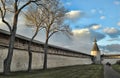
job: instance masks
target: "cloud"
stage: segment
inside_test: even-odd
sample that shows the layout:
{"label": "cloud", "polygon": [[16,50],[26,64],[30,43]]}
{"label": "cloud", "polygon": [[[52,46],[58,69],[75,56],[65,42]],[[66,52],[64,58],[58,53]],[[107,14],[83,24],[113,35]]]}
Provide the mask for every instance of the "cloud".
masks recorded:
{"label": "cloud", "polygon": [[91,27],[91,29],[96,30],[100,29],[101,27],[101,25],[97,24],[93,24]]}
{"label": "cloud", "polygon": [[100,19],[102,20],[107,18],[105,16],[101,16]]}
{"label": "cloud", "polygon": [[120,26],[120,21],[116,24],[119,26]]}
{"label": "cloud", "polygon": [[119,5],[120,3],[120,1],[114,1],[115,6],[116,5]]}
{"label": "cloud", "polygon": [[[25,22],[24,18],[22,14],[20,14],[18,19],[18,23],[17,30],[21,29],[21,30],[25,28]],[[9,14],[10,15],[5,16],[7,17],[5,18],[8,23],[12,26],[12,21],[10,20],[13,20],[13,16]],[[0,17],[0,28],[2,29],[9,30],[8,27],[9,26],[5,26],[7,25],[3,23]]]}
{"label": "cloud", "polygon": [[66,18],[71,20],[75,20],[80,18],[84,16],[84,13],[82,11],[76,10],[71,11],[66,13]]}
{"label": "cloud", "polygon": [[92,13],[96,13],[97,12],[96,9],[92,9],[91,12]]}
{"label": "cloud", "polygon": [[109,28],[106,28],[102,31],[111,37],[113,38],[118,37],[120,36],[120,30],[117,29],[113,27]]}
{"label": "cloud", "polygon": [[[90,54],[90,53],[92,46],[91,47],[92,41],[90,35],[90,30],[86,28],[82,29],[76,29],[72,31],[73,33],[73,38],[72,45],[70,47],[77,50],[85,53]],[[86,46],[88,47],[85,47]]]}
{"label": "cloud", "polygon": [[117,53],[115,52],[120,53],[120,44],[109,44],[111,45],[101,46],[99,47],[103,50],[102,51],[110,53]]}
{"label": "cloud", "polygon": [[74,35],[75,35],[82,34],[80,35],[85,34],[89,34],[90,33],[89,29],[85,28],[86,29],[76,29],[72,31]]}
{"label": "cloud", "polygon": [[59,32],[55,33],[52,37],[51,35],[50,42],[50,43],[56,45],[63,46],[67,48],[71,45],[73,44],[71,44],[72,40],[71,36],[68,36],[67,34]]}
{"label": "cloud", "polygon": [[103,10],[99,9],[101,10],[95,9],[91,9],[91,13],[96,13],[103,14]]}
{"label": "cloud", "polygon": [[101,14],[103,14],[103,10],[101,10],[97,11]]}
{"label": "cloud", "polygon": [[91,34],[91,39],[93,40],[95,37],[98,41],[104,39],[105,37],[105,35],[99,32],[93,31],[92,29]]}
{"label": "cloud", "polygon": [[80,37],[84,37],[85,35],[85,37],[91,39],[89,40],[93,40],[96,36],[97,40],[100,40],[104,38],[105,36],[105,35],[99,32],[97,32],[93,30],[86,28],[82,28],[84,29],[77,29],[72,31],[74,36]]}
{"label": "cloud", "polygon": [[97,31],[97,30],[101,28],[101,25],[99,24],[90,24],[92,25],[88,25],[87,27],[79,29],[76,29],[72,30],[74,36],[80,37],[84,37],[85,36],[84,40],[85,38],[89,38],[90,40],[94,40],[95,36],[97,39],[97,40],[101,40],[101,39],[105,38],[105,35]]}
{"label": "cloud", "polygon": [[[85,28],[81,29],[76,29],[72,31],[73,33],[73,39],[72,44],[74,44],[70,46],[73,46],[71,47],[81,51],[88,53],[90,53],[90,52],[92,48],[92,43],[95,37],[96,37],[98,41],[104,38],[105,36],[105,35],[98,32],[94,31],[89,28]],[[87,46],[87,47],[86,48],[86,46]]]}
{"label": "cloud", "polygon": [[105,28],[103,31],[106,33],[111,34],[119,32],[118,31],[116,28],[112,27],[110,28]]}
{"label": "cloud", "polygon": [[114,38],[107,40],[111,42],[112,41],[120,41],[120,38]]}
{"label": "cloud", "polygon": [[67,2],[66,5],[71,6],[71,2]]}

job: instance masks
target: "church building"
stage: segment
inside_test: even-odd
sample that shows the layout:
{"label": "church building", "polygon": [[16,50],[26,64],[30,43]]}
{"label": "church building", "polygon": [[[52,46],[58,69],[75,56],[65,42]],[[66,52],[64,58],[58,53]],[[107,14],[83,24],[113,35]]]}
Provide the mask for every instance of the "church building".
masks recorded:
{"label": "church building", "polygon": [[101,54],[99,48],[97,44],[97,40],[95,38],[93,47],[91,51],[91,56],[92,54],[93,58],[92,60],[94,64],[101,64]]}

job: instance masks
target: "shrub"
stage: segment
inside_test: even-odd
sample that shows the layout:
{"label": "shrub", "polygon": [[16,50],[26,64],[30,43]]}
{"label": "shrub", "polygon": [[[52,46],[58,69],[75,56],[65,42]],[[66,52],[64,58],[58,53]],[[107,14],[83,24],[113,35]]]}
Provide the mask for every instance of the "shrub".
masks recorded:
{"label": "shrub", "polygon": [[120,65],[120,60],[119,60],[115,62],[117,63],[116,64]]}

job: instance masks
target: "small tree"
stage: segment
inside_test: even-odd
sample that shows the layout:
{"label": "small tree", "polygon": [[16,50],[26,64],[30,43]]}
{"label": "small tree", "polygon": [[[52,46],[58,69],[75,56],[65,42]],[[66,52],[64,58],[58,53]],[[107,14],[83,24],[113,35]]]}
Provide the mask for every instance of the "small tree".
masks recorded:
{"label": "small tree", "polygon": [[[8,54],[5,60],[4,61],[4,74],[6,74],[10,73],[10,69],[13,53],[14,44],[16,32],[17,30],[18,18],[21,11],[22,10],[27,6],[32,3],[36,3],[35,2],[40,0],[0,0],[1,4],[0,5],[0,11],[3,24],[4,22],[9,29],[10,31],[10,38],[9,43]],[[13,20],[10,22],[9,22],[4,18],[8,18],[6,16],[10,14],[11,15]]]}
{"label": "small tree", "polygon": [[29,27],[31,27],[35,29],[35,33],[34,34],[30,40],[28,46],[29,62],[28,67],[28,71],[31,71],[32,60],[32,56],[31,45],[32,42],[37,35],[38,33],[43,27],[42,25],[45,19],[44,13],[42,12],[40,8],[38,8],[35,4],[34,7],[32,6],[31,5],[25,14],[26,21],[26,25]]}
{"label": "small tree", "polygon": [[64,20],[64,18],[66,11],[64,7],[62,5],[59,0],[53,0],[47,1],[49,0],[43,0],[43,2],[47,4],[43,5],[47,8],[45,9],[43,9],[42,12],[44,12],[46,20],[45,18],[44,23],[43,25],[45,29],[46,37],[44,47],[44,58],[43,69],[46,70],[47,68],[47,60],[48,46],[48,42],[51,36],[57,32],[62,31],[63,32],[64,31],[68,31],[69,29],[69,27],[63,24]]}
{"label": "small tree", "polygon": [[120,60],[118,60],[117,59],[116,64],[120,65]]}

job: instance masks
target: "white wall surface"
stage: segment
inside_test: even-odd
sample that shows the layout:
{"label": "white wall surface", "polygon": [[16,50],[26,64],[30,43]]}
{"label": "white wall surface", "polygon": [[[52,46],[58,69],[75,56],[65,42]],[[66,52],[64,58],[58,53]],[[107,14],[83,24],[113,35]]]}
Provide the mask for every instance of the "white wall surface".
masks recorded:
{"label": "white wall surface", "polygon": [[106,64],[108,62],[112,64],[115,64],[117,60],[120,60],[120,59],[105,59],[101,62],[104,64]]}
{"label": "white wall surface", "polygon": [[[72,57],[57,55],[48,54],[48,68],[58,67],[65,66],[75,65],[86,64],[90,64],[92,63],[90,58],[82,58]],[[11,69],[12,71],[16,71],[27,70],[28,64],[28,55],[27,51],[14,49],[14,51],[11,65]],[[32,69],[42,69],[43,65],[43,53],[33,53],[32,65]],[[0,46],[0,72],[3,72],[3,62],[7,55],[7,50],[8,52],[7,48],[1,48]]]}

